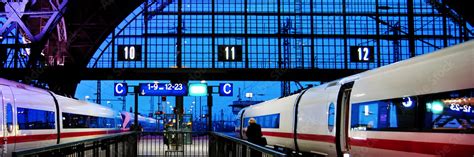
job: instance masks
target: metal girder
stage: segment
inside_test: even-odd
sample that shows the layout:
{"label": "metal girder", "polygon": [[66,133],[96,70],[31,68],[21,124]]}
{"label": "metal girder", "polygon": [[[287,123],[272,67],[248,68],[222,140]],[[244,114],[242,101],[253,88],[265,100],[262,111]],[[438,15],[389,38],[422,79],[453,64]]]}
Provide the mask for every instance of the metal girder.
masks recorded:
{"label": "metal girder", "polygon": [[[365,71],[362,69],[252,69],[232,69],[218,68],[214,69],[206,68],[183,68],[179,69],[173,68],[151,69],[132,68],[122,69],[73,69],[54,67],[49,67],[37,72],[36,78],[44,80],[54,81],[75,80],[155,80],[158,78],[161,80],[223,80],[262,81],[320,81],[325,82],[339,79],[351,75]],[[2,69],[5,71],[0,74],[0,77],[8,78],[14,80],[23,79],[30,70],[28,69]],[[61,77],[57,76],[61,73]]]}
{"label": "metal girder", "polygon": [[[165,8],[169,5],[173,3],[173,0],[162,0],[164,1],[159,1],[161,2],[159,6],[152,11],[148,13],[146,20],[150,20],[156,15],[158,15],[163,12]],[[147,9],[149,5],[154,4],[152,3],[150,4],[146,7]]]}
{"label": "metal girder", "polygon": [[[29,41],[33,42],[37,42],[43,39],[56,25],[60,20],[65,11],[68,0],[64,0],[56,7],[54,3],[50,1],[52,9],[52,11],[28,11],[27,5],[33,2],[26,0],[15,2],[5,2],[5,13],[1,14],[7,17],[7,19],[0,28],[1,35],[7,34],[12,23],[17,23],[27,37]],[[33,33],[31,30],[25,23],[22,19],[25,15],[31,18],[36,17],[44,18],[45,17],[49,17],[47,23],[43,26],[41,26],[40,32]],[[2,37],[5,38],[5,36]]]}
{"label": "metal girder", "polygon": [[[326,12],[316,12],[312,13],[306,12],[299,13],[289,12],[280,12],[282,13],[274,12],[248,12],[247,15],[250,16],[294,16],[298,15],[305,16],[343,16],[343,14],[341,13],[336,12],[332,13]],[[151,14],[155,16],[158,15],[214,15],[243,15],[242,12],[216,12],[214,13],[206,11],[201,12],[197,12],[189,11],[178,13],[180,12],[172,11],[169,11],[165,12],[159,12],[159,14]],[[374,16],[374,12],[349,12],[351,13],[346,13],[346,16]],[[403,16],[408,16],[408,14],[406,13],[380,13],[380,16],[389,16],[391,17],[396,16],[394,17]],[[427,17],[425,16],[433,17],[431,16],[440,17],[443,16],[439,14],[427,13],[415,13],[412,15],[416,16]]]}
{"label": "metal girder", "polygon": [[[320,38],[343,38],[343,33],[339,34],[313,34],[315,35],[308,34],[265,34],[259,33],[261,34],[214,34],[214,37],[233,37],[237,38],[252,37],[270,37],[276,38],[280,37],[285,38],[283,37],[294,38],[309,38],[313,37]],[[371,39],[376,39],[374,38],[380,37],[380,39],[391,40],[395,38],[391,35],[381,35],[377,36],[374,32],[374,35],[347,34],[347,38]],[[435,39],[456,38],[452,36],[436,35],[415,35],[414,37],[417,39]],[[212,38],[212,34],[208,33],[204,33],[200,34],[196,33],[184,33],[180,36],[185,37],[207,37]],[[155,34],[149,33],[151,34],[145,34],[149,37],[176,37],[176,34]],[[116,38],[143,38],[143,35],[117,35]],[[400,35],[399,38],[403,39],[407,39],[410,37],[407,35]]]}

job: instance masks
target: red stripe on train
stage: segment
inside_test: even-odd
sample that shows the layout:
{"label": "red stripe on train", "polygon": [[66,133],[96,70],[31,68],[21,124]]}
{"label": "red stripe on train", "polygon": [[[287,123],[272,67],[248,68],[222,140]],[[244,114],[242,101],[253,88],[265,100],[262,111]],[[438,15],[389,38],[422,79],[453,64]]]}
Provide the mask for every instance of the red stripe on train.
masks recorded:
{"label": "red stripe on train", "polygon": [[[33,142],[47,140],[56,140],[57,138],[57,134],[39,134],[39,135],[11,136],[7,137],[7,142],[10,143],[14,143]],[[110,130],[108,131],[100,131],[80,132],[73,132],[61,133],[60,136],[62,138],[69,138],[87,136],[99,135],[112,134],[116,133],[125,132],[121,130]]]}
{"label": "red stripe on train", "polygon": [[444,156],[457,156],[455,157],[467,156],[472,157],[474,154],[474,145],[453,144],[449,143],[436,143],[430,142],[408,141],[397,140],[379,139],[368,139],[364,140],[354,139],[350,139],[350,144],[355,146],[373,148],[392,150],[397,151],[410,152],[424,154],[428,154]]}
{"label": "red stripe on train", "polygon": [[[352,139],[348,142],[353,146],[365,147],[372,148],[383,149],[397,151],[410,152],[424,154],[429,154],[445,156],[467,156],[471,157],[474,153],[474,145],[464,145],[460,144],[440,143],[424,142],[412,141],[393,140],[381,139],[370,139],[362,140],[356,139]],[[306,134],[299,134],[297,137],[302,140],[316,141],[320,142],[335,143],[335,137],[326,135]],[[271,136],[285,138],[294,138],[293,133],[277,132],[262,132],[263,135],[267,136]]]}
{"label": "red stripe on train", "polygon": [[[297,135],[298,139],[307,140],[317,141],[333,143],[335,142],[335,138],[332,136],[321,135],[311,134],[299,134]],[[293,133],[277,132],[262,132],[263,135],[270,136],[280,137],[287,138],[294,138]]]}
{"label": "red stripe on train", "polygon": [[7,137],[7,143],[17,143],[30,142],[46,140],[56,140],[57,138],[57,134],[42,134],[38,135],[33,135],[17,136],[13,136]]}
{"label": "red stripe on train", "polygon": [[268,136],[282,137],[285,138],[292,138],[294,137],[292,133],[278,132],[266,132],[262,131],[262,134]]}

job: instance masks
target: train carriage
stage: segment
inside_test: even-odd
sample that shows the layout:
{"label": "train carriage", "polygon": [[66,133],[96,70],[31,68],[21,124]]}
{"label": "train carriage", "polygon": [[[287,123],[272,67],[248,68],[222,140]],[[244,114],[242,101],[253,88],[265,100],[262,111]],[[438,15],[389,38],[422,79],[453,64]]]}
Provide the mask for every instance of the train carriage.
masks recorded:
{"label": "train carriage", "polygon": [[[290,115],[280,117],[278,122],[280,127],[273,130],[262,127],[262,131],[267,140],[269,145],[282,147],[299,152],[327,156],[445,156],[461,156],[472,157],[474,153],[474,133],[474,80],[474,41],[462,44],[372,70],[314,87],[291,96],[265,102],[245,108],[238,115],[241,124],[246,123],[245,119],[271,114]],[[244,135],[246,125],[238,125],[238,135]],[[268,123],[265,118],[257,123]]]}
{"label": "train carriage", "polygon": [[[57,95],[47,90],[37,88],[0,78],[0,104],[2,107],[0,114],[1,118],[0,123],[0,133],[4,139],[0,145],[0,156],[10,156],[13,151],[43,147],[57,144],[78,141],[128,131],[127,124],[133,123],[133,118],[129,119],[125,125],[121,113],[114,110],[108,107],[97,104],[82,101]],[[155,130],[157,126],[155,119],[139,116],[140,124],[145,127],[144,130]]]}

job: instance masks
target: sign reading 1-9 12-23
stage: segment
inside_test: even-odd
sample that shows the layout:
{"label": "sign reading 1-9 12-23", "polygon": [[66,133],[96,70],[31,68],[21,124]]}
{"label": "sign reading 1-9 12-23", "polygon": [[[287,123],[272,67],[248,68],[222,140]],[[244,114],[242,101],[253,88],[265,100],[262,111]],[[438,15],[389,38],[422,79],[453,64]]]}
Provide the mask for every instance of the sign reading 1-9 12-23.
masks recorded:
{"label": "sign reading 1-9 12-23", "polygon": [[118,45],[118,56],[117,60],[120,61],[141,61],[141,52],[142,46],[140,45]]}

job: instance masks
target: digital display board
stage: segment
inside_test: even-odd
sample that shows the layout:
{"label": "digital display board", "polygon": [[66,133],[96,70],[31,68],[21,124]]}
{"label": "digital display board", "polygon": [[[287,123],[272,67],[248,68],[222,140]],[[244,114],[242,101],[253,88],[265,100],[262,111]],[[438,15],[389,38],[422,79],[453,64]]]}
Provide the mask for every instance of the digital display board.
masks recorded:
{"label": "digital display board", "polygon": [[207,84],[205,83],[192,83],[190,84],[189,85],[189,92],[188,90],[189,96],[206,96],[208,93],[207,88]]}
{"label": "digital display board", "polygon": [[140,83],[139,86],[139,94],[142,96],[187,96],[187,90],[188,92],[187,86],[186,84],[178,83]]}
{"label": "digital display board", "polygon": [[117,58],[118,61],[141,61],[141,45],[118,45],[118,49]]}
{"label": "digital display board", "polygon": [[372,46],[351,46],[350,49],[350,61],[353,62],[374,62],[374,47]]}
{"label": "digital display board", "polygon": [[242,61],[242,45],[218,45],[218,61],[229,62]]}

